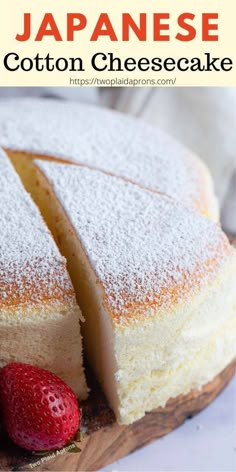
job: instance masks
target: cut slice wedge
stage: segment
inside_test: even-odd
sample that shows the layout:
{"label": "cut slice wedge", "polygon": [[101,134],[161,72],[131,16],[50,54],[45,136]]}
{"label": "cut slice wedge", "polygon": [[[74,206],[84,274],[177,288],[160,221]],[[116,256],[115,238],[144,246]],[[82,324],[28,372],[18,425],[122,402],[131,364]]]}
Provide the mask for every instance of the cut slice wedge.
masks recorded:
{"label": "cut slice wedge", "polygon": [[12,361],[28,363],[50,370],[59,376],[71,386],[79,398],[87,398],[87,389],[83,367],[80,325],[81,313],[77,304],[72,284],[66,268],[66,262],[60,253],[36,206],[29,195],[25,190],[20,180],[5,154],[0,150],[0,304],[0,367]]}
{"label": "cut slice wedge", "polygon": [[166,197],[140,188],[123,180],[88,168],[36,160],[37,179],[34,186],[34,196],[62,252],[67,259],[69,270],[85,320],[83,331],[86,353],[93,368],[120,423],[127,424],[142,417],[146,412],[166,404],[169,398],[202,386],[220,372],[235,357],[236,261],[235,252],[219,227],[207,219],[198,215]]}

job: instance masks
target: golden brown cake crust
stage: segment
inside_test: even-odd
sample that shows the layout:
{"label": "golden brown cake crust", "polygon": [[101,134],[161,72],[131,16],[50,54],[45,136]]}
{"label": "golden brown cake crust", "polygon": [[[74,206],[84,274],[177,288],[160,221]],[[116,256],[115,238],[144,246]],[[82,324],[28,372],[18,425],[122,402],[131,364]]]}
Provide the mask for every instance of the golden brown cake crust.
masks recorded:
{"label": "golden brown cake crust", "polygon": [[[74,291],[69,276],[65,276],[66,272],[66,266],[63,262],[59,267],[58,261],[55,261],[57,266],[41,277],[39,272],[40,260],[35,260],[34,264],[29,263],[23,267],[18,266],[14,269],[6,269],[0,262],[0,271],[1,275],[0,284],[0,311],[6,308],[10,308],[15,309],[15,307],[24,306],[29,307],[41,306],[50,308],[60,306],[65,303],[74,304],[75,302]],[[29,273],[30,275],[24,275],[23,272]]]}
{"label": "golden brown cake crust", "polygon": [[0,224],[1,228],[0,235],[0,311],[8,307],[44,305],[48,303],[52,306],[75,302],[73,288],[66,267],[66,261],[60,254],[47,227],[43,221],[38,209],[24,189],[19,178],[4,153],[0,150]]}
{"label": "golden brown cake crust", "polygon": [[[210,282],[206,282],[208,286],[216,280],[219,269],[223,260],[228,258],[229,262],[233,256],[233,252],[227,241],[222,241],[217,250],[219,257],[212,259],[206,259],[204,267],[200,264],[195,267],[195,271],[191,275],[187,272],[180,274],[180,281],[172,283],[171,278],[165,286],[160,288],[158,293],[150,292],[146,299],[142,299],[140,302],[135,300],[130,292],[123,290],[120,294],[122,301],[122,308],[118,306],[115,311],[111,311],[111,303],[105,297],[104,302],[108,310],[112,315],[113,321],[117,324],[126,325],[135,321],[139,322],[146,319],[147,312],[151,312],[153,307],[153,314],[159,313],[160,316],[169,310],[175,309],[179,302],[183,303],[185,299],[189,299],[192,295],[196,294],[201,285],[202,279],[206,279],[206,275]],[[105,294],[110,291],[108,285],[104,285]],[[115,294],[110,293],[110,299],[115,298]]]}
{"label": "golden brown cake crust", "polygon": [[214,283],[223,266],[231,257],[232,249],[225,235],[218,226],[206,218],[200,216],[183,207],[166,196],[146,190],[118,178],[108,176],[102,172],[86,168],[49,162],[37,161],[39,180],[45,175],[50,187],[46,183],[44,191],[53,193],[60,203],[73,228],[75,238],[78,237],[85,254],[97,278],[97,285],[103,288],[104,303],[113,321],[119,325],[139,321],[153,311],[165,312],[174,308],[199,291],[202,287]]}

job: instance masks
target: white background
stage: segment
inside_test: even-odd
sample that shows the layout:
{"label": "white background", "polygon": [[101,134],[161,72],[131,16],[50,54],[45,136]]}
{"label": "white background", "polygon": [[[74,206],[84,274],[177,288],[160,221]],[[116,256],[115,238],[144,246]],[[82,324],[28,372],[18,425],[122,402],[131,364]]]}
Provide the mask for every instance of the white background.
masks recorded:
{"label": "white background", "polygon": [[163,472],[236,472],[236,379],[234,379],[210,406],[192,419],[187,421],[180,427],[168,435],[103,469],[103,472],[128,471],[144,472],[148,471]]}

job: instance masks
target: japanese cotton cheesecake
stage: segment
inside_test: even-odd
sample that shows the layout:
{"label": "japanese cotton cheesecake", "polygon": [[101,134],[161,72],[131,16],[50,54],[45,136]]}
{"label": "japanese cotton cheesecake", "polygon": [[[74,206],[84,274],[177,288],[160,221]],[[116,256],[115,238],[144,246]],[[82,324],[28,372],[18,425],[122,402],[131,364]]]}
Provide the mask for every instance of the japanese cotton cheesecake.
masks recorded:
{"label": "japanese cotton cheesecake", "polygon": [[236,259],[235,252],[218,225],[163,195],[142,188],[126,181],[89,168],[36,160],[37,182],[34,186],[35,196],[61,250],[67,259],[70,273],[79,298],[82,312],[86,320],[83,329],[85,348],[88,357],[120,424],[128,424],[140,418],[147,412],[157,407],[165,405],[168,399],[201,387],[216,376],[235,357],[236,316]]}
{"label": "japanese cotton cheesecake", "polygon": [[88,166],[129,180],[143,187],[163,193],[204,215],[216,220],[218,219],[218,210],[213,188],[212,180],[206,167],[196,156],[158,129],[152,127],[138,120],[116,112],[81,104],[55,100],[37,99],[24,99],[6,99],[0,101],[0,145],[6,149],[18,171],[23,178],[28,174],[27,183],[30,192],[32,178],[30,174],[32,170],[29,159],[36,156],[46,159],[55,159]]}
{"label": "japanese cotton cheesecake", "polygon": [[81,316],[80,311],[77,305],[71,281],[67,272],[65,259],[61,256],[58,249],[37,208],[25,190],[7,157],[0,150],[0,303],[0,368],[10,362],[17,361],[33,364],[47,369],[58,375],[71,386],[79,398],[86,398],[87,390],[83,367],[80,329],[79,320]]}

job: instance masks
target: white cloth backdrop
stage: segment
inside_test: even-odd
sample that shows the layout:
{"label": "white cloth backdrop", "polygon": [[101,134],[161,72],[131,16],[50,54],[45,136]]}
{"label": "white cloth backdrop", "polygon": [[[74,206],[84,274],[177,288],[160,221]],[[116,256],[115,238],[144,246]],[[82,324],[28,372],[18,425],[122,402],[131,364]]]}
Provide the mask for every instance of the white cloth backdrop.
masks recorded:
{"label": "white cloth backdrop", "polygon": [[216,191],[219,199],[222,211],[222,222],[226,230],[236,233],[236,88],[191,88],[125,88],[121,89],[69,88],[28,88],[0,88],[0,96],[24,95],[29,96],[51,96],[104,105],[140,117],[152,124],[161,127],[195,151],[207,164],[214,178]]}

